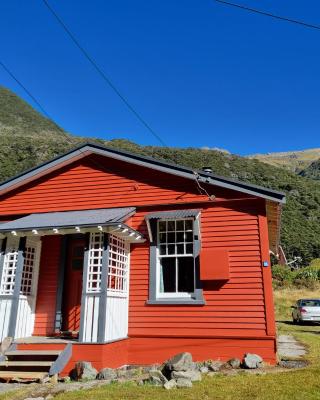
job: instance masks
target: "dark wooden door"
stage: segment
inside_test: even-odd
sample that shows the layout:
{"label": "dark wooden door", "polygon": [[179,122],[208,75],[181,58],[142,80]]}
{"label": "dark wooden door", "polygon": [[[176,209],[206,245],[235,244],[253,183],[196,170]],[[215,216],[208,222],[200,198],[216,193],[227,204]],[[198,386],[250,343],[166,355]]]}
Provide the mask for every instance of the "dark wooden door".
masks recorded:
{"label": "dark wooden door", "polygon": [[73,336],[78,334],[80,326],[81,297],[82,291],[82,284],[83,264],[85,243],[85,239],[71,238],[69,241],[66,266],[66,270],[64,290],[63,300],[64,302],[63,322],[62,326],[64,331],[72,332]]}

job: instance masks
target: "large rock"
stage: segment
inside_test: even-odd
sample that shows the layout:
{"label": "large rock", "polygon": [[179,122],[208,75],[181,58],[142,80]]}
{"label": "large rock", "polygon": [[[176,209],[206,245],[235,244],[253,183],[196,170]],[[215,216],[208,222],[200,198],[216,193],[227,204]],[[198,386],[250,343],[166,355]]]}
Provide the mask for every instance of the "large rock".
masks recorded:
{"label": "large rock", "polygon": [[165,389],[170,390],[177,387],[177,384],[175,379],[170,379],[172,380],[167,381],[163,386]]}
{"label": "large rock", "polygon": [[259,368],[263,366],[263,360],[260,356],[256,354],[246,353],[242,364],[244,368],[250,369],[254,369]]}
{"label": "large rock", "polygon": [[167,378],[164,376],[160,370],[152,370],[150,371],[149,372],[149,377],[148,382],[153,385],[158,386],[162,386],[168,382]]}
{"label": "large rock", "polygon": [[115,370],[111,368],[103,368],[102,371],[101,369],[97,375],[97,379],[102,380],[113,380],[117,378],[117,374]]}
{"label": "large rock", "polygon": [[208,374],[209,370],[210,369],[206,366],[201,366],[199,369],[200,373],[203,374]]}
{"label": "large rock", "polygon": [[240,367],[241,363],[240,359],[236,358],[233,358],[229,360],[228,361],[227,363],[233,368],[236,369]]}
{"label": "large rock", "polygon": [[200,372],[196,370],[191,370],[187,371],[173,371],[171,375],[172,378],[177,380],[178,379],[182,378],[190,380],[193,382],[196,381],[201,381],[202,377]]}
{"label": "large rock", "polygon": [[177,388],[190,388],[192,387],[192,383],[190,379],[182,378],[178,378],[176,381]]}
{"label": "large rock", "polygon": [[206,366],[208,367],[209,371],[216,372],[220,371],[222,368],[224,364],[223,362],[219,361],[208,361],[210,362],[206,362],[205,365]]}
{"label": "large rock", "polygon": [[141,367],[142,373],[149,373],[149,371],[154,370],[160,369],[161,368],[161,364],[153,364],[149,365],[145,365]]}
{"label": "large rock", "polygon": [[170,359],[165,362],[165,369],[171,371],[187,371],[194,368],[194,366],[191,353],[186,352],[185,352],[177,354]]}
{"label": "large rock", "polygon": [[94,368],[90,362],[82,361],[80,361],[75,364],[75,370],[74,368],[76,380],[82,379],[83,380],[92,380],[96,378],[98,371]]}

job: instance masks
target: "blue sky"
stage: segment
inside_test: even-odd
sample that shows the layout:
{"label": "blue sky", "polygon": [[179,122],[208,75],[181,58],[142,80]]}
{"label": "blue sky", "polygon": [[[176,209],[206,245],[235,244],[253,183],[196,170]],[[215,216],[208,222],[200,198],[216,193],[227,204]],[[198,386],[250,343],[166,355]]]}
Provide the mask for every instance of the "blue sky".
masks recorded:
{"label": "blue sky", "polygon": [[[182,147],[220,147],[238,154],[292,150],[320,147],[320,30],[313,30],[221,5],[212,0],[134,0],[80,0],[74,1],[50,0],[50,2],[79,40],[124,95],[168,145]],[[29,89],[58,124],[73,134],[111,139],[126,138],[141,144],[159,144],[156,140],[128,110],[118,97],[106,85],[56,22],[40,0],[2,0],[0,4],[0,58]],[[320,5],[318,0],[254,0],[234,0],[242,4],[320,25]],[[14,91],[32,104],[28,97],[0,67],[0,83]]]}

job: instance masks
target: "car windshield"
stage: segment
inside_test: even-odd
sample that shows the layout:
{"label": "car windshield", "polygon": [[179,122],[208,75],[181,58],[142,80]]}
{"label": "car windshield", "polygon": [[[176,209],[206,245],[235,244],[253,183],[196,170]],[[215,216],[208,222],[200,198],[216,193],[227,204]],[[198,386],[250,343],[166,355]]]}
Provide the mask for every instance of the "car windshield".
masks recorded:
{"label": "car windshield", "polygon": [[320,300],[301,300],[300,302],[300,306],[305,307],[320,307]]}

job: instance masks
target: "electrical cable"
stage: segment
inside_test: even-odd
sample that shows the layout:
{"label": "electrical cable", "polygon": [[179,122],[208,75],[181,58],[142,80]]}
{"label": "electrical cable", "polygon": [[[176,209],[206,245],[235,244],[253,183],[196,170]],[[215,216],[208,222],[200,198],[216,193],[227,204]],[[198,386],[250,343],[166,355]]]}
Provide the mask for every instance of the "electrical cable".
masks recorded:
{"label": "electrical cable", "polygon": [[67,26],[66,24],[49,3],[47,0],[42,0],[43,3],[54,17],[75,45],[100,76],[122,101],[127,107],[144,126],[163,146],[167,146],[163,139],[160,137],[138,112],[129,102],[128,100],[120,91],[97,63],[88,52],[80,43],[79,41]]}
{"label": "electrical cable", "polygon": [[274,18],[280,20],[300,25],[309,28],[313,29],[320,30],[320,26],[318,25],[311,24],[300,20],[291,19],[291,18],[284,17],[264,11],[249,7],[239,4],[223,0],[212,0],[215,1],[215,2],[230,6],[237,8],[254,13]]}

